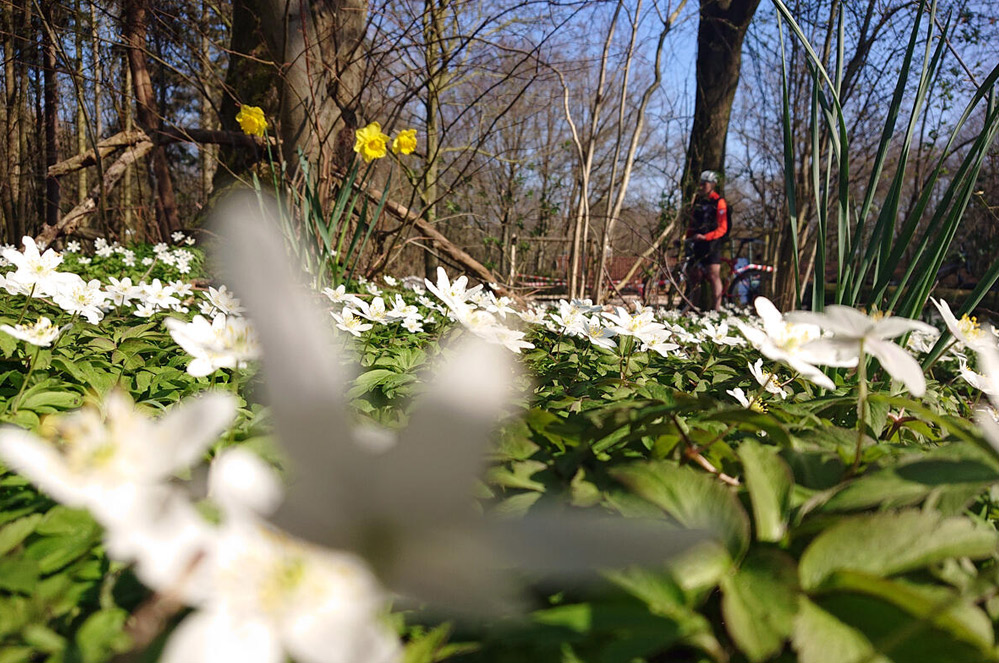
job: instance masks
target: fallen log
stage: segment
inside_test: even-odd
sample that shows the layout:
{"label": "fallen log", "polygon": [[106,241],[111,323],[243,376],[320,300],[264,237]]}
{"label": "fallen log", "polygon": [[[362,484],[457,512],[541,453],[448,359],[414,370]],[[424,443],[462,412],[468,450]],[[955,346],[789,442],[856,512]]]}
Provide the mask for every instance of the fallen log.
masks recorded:
{"label": "fallen log", "polygon": [[146,139],[126,148],[125,152],[109,167],[105,170],[102,183],[92,188],[88,193],[88,197],[62,217],[56,224],[44,226],[42,230],[34,239],[41,245],[48,245],[61,235],[72,234],[83,219],[97,210],[97,201],[103,187],[103,195],[108,195],[129,167],[153,149],[154,143],[150,140]]}
{"label": "fallen log", "polygon": [[[238,147],[255,148],[264,148],[267,142],[261,137],[247,135],[241,132],[187,128],[166,128],[153,132],[152,138],[140,130],[122,131],[98,142],[96,151],[92,149],[54,164],[48,168],[47,173],[49,177],[59,177],[96,164],[98,153],[102,159],[121,148],[136,145],[144,140],[151,140],[156,144],[183,142],[202,144],[220,144]],[[276,140],[272,138],[272,145],[276,145]]]}

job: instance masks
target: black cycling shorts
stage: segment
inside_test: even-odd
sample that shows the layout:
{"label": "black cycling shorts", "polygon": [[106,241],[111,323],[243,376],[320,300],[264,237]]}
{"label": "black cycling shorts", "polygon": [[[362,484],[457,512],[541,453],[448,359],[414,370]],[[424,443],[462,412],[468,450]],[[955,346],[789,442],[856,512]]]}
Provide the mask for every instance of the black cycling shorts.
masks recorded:
{"label": "black cycling shorts", "polygon": [[717,240],[703,241],[695,241],[692,242],[692,256],[695,264],[702,265],[712,265],[721,263],[721,242]]}

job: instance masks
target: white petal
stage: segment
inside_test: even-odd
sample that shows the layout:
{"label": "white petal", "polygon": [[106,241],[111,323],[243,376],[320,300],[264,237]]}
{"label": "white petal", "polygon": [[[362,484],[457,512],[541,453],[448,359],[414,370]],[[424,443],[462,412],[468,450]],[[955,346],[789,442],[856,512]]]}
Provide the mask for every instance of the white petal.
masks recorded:
{"label": "white petal", "polygon": [[250,451],[237,447],[224,450],[213,462],[209,474],[209,496],[227,510],[247,508],[258,514],[265,515],[272,513],[280,503],[283,491],[279,478],[272,468]]}
{"label": "white petal", "polygon": [[913,396],[920,397],[924,395],[926,388],[925,380],[922,369],[917,361],[903,349],[899,346],[889,341],[879,339],[869,338],[865,343],[865,350],[878,359],[884,369],[893,377],[903,382]]}
{"label": "white petal", "polygon": [[161,455],[162,471],[167,474],[194,464],[230,425],[236,413],[235,399],[229,393],[213,392],[198,397],[186,400],[174,406],[155,425]]}
{"label": "white petal", "polygon": [[872,332],[872,335],[882,339],[894,338],[911,331],[919,331],[925,333],[932,333],[938,331],[934,327],[920,321],[905,318],[890,316],[877,321]]}
{"label": "white petal", "polygon": [[830,337],[817,339],[804,344],[799,351],[800,358],[811,364],[839,367],[852,367],[857,365],[858,361],[860,345],[859,341],[853,338],[844,338]]}
{"label": "white petal", "polygon": [[40,438],[23,430],[12,428],[6,428],[0,434],[0,456],[6,465],[25,477],[56,500],[70,506],[81,507],[87,506],[86,492],[83,485],[84,479],[73,474],[67,467],[61,455],[50,445]]}
{"label": "white petal", "polygon": [[215,609],[200,611],[186,618],[175,630],[164,648],[160,663],[214,663],[229,662],[250,663],[283,663],[285,657],[273,631],[267,625],[255,620],[243,620],[225,610]]}

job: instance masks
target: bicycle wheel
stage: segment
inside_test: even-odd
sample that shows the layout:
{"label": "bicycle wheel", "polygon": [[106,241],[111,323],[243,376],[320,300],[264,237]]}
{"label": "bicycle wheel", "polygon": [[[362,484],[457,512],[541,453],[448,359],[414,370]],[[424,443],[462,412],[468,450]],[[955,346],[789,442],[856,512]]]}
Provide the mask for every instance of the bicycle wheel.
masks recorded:
{"label": "bicycle wheel", "polygon": [[771,298],[771,284],[772,276],[771,272],[758,268],[752,267],[738,274],[734,280],[730,283],[725,295],[726,304],[739,307],[750,307],[756,298],[760,296]]}

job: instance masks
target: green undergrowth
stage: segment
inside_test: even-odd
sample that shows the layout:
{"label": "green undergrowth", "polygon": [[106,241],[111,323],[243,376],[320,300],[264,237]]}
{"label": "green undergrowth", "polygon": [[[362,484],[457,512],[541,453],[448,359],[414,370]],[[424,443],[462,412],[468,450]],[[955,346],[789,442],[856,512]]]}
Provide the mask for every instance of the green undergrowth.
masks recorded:
{"label": "green undergrowth", "polygon": [[[682,557],[653,568],[607,569],[594,584],[564,586],[543,577],[528,578],[532,603],[526,614],[481,621],[444,622],[415,609],[394,615],[407,640],[406,661],[546,661],[624,663],[634,661],[969,662],[999,660],[995,640],[999,609],[996,530],[999,459],[969,419],[974,396],[942,362],[929,371],[927,396],[917,401],[893,392],[878,370],[872,370],[861,463],[853,468],[857,437],[857,385],[847,371],[834,375],[839,389],[829,394],[778,370],[788,398],[765,394],[746,367],[759,357],[752,348],[704,344],[686,358],[634,352],[622,358],[575,339],[535,330],[529,339],[537,346],[523,355],[522,392],[499,429],[479,490],[482,509],[514,518],[538,508],[593,509],[714,531],[712,539]],[[150,596],[127,569],[109,561],[102,550],[100,529],[86,513],[58,505],[9,471],[0,476],[0,663],[27,661],[102,661],[128,649],[127,620]],[[259,402],[256,369],[219,371],[210,378],[193,378],[184,371],[188,358],[173,342],[159,315],[146,321],[112,311],[97,327],[78,320],[55,347],[34,355],[31,380],[14,409],[33,350],[0,333],[0,420],[33,430],[45,425],[46,416],[96,402],[116,386],[128,392],[139,406],[155,413],[208,388],[237,392],[240,417],[216,447],[244,443],[280,467],[280,457],[268,435],[267,411]],[[358,417],[402,427],[422,387],[420,376],[441,354],[437,325],[411,335],[382,326],[352,344],[359,356],[360,370],[348,393]],[[0,295],[0,325],[17,322],[24,299]],[[755,405],[745,409],[726,392],[742,388]]]}

